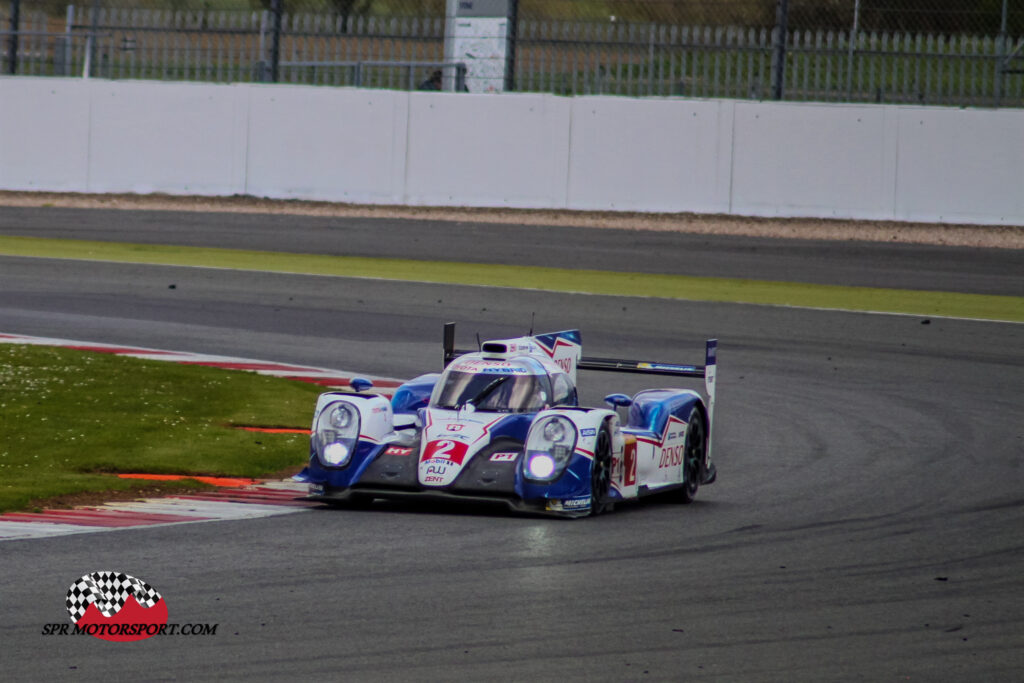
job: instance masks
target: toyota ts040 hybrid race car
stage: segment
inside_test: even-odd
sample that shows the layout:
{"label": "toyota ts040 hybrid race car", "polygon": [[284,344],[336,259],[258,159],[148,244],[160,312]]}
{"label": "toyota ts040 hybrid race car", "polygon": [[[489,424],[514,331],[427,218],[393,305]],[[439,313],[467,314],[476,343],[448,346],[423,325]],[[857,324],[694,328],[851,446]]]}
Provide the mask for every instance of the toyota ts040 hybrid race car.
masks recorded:
{"label": "toyota ts040 hybrid race car", "polygon": [[[318,399],[313,418],[309,464],[297,478],[309,482],[309,498],[331,502],[364,502],[377,498],[489,501],[503,502],[515,510],[579,517],[611,509],[615,503],[666,491],[685,504],[693,500],[699,486],[714,482],[717,473],[710,459],[715,390],[716,340],[707,341],[705,365],[683,365],[581,356],[581,336],[576,330],[484,342],[476,352],[454,350],[454,323],[444,329],[444,372],[424,375],[399,386],[391,400],[371,392],[372,383],[364,379],[352,380],[352,392],[325,392]],[[613,394],[606,397],[607,408],[582,408],[577,401],[576,376],[580,369],[639,373],[704,379],[708,402],[696,391],[681,389],[649,389],[635,395]],[[620,424],[620,411],[629,418]]]}

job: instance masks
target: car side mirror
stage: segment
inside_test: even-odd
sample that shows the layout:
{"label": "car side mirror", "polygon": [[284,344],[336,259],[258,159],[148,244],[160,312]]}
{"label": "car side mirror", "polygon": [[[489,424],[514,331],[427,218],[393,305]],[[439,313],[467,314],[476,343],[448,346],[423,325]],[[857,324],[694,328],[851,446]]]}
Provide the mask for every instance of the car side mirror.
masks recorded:
{"label": "car side mirror", "polygon": [[629,396],[619,393],[611,394],[605,397],[604,401],[612,407],[623,407],[623,408],[631,406],[633,402]]}
{"label": "car side mirror", "polygon": [[350,380],[350,385],[353,390],[357,392],[363,392],[373,387],[373,382],[365,378],[357,377]]}

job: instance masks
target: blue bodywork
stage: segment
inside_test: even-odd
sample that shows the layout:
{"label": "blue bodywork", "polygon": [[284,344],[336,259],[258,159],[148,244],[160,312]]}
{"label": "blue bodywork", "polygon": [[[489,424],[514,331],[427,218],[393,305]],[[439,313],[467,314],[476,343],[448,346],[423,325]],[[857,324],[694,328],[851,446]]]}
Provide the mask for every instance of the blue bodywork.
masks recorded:
{"label": "blue bodywork", "polygon": [[670,415],[687,422],[693,408],[702,405],[701,397],[694,392],[675,389],[654,389],[642,391],[635,395],[629,410],[628,422],[625,428],[629,432],[646,434],[656,437],[661,435],[664,431]]}
{"label": "blue bodywork", "polygon": [[440,373],[432,373],[419,376],[403,384],[394,392],[391,402],[393,411],[395,415],[406,413],[416,414],[419,409],[427,407],[431,393],[437,381],[440,377]]}

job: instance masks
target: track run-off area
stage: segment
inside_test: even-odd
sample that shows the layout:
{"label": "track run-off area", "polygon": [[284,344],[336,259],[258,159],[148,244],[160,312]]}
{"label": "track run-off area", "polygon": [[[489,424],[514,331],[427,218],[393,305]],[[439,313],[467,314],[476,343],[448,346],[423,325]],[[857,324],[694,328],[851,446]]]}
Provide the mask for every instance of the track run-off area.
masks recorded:
{"label": "track run-off area", "polygon": [[[609,680],[1019,680],[1024,664],[1024,426],[1020,389],[1024,380],[1024,252],[1018,250],[712,236],[643,231],[414,221],[167,212],[0,208],[0,332],[245,358],[403,378],[440,369],[442,323],[457,321],[461,343],[578,326],[586,354],[699,363],[705,337],[720,339],[715,454],[719,476],[689,507],[653,500],[576,522],[516,516],[487,508],[377,504],[366,511],[314,507],[287,515],[9,541],[0,544],[0,636],[5,680],[61,678],[205,679],[341,677],[362,680],[542,679]],[[106,569],[141,577],[161,591],[173,622],[219,624],[216,635],[122,643],[40,635],[45,623],[66,622],[65,591],[81,575]],[[649,378],[582,372],[579,379],[584,403],[649,386]],[[316,257],[341,269],[324,273],[309,267]],[[774,298],[751,300],[751,292],[768,290]]]}

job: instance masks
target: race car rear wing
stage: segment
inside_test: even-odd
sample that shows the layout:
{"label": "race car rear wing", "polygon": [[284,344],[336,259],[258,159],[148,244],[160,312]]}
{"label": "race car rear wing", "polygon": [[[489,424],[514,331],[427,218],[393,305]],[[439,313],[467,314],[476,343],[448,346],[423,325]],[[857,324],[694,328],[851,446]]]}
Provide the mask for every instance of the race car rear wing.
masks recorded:
{"label": "race car rear wing", "polygon": [[[714,403],[714,387],[717,347],[717,339],[708,339],[706,343],[705,365],[686,365],[648,361],[590,357],[582,356],[576,364],[577,369],[657,375],[678,376],[694,378],[703,378],[709,398],[709,413]],[[445,367],[457,357],[474,351],[454,349],[455,322],[444,324],[443,340],[444,352],[443,363]]]}
{"label": "race car rear wing", "polygon": [[577,369],[618,372],[703,378],[708,399],[707,404],[709,432],[708,451],[708,458],[710,462],[711,446],[711,436],[715,402],[715,382],[717,362],[717,339],[707,339],[706,344],[705,365],[684,365],[632,360],[582,357],[577,365]]}
{"label": "race car rear wing", "polygon": [[[717,339],[707,339],[706,344],[704,365],[686,365],[648,361],[589,357],[581,356],[576,364],[577,369],[697,378],[703,378],[708,399],[707,405],[709,429],[713,421],[715,401],[715,382],[717,362]],[[454,347],[455,322],[444,324],[443,339],[444,354],[443,359],[444,368],[457,357],[475,351],[469,350],[459,350]],[[710,429],[709,430],[708,459],[710,462],[711,446]]]}

